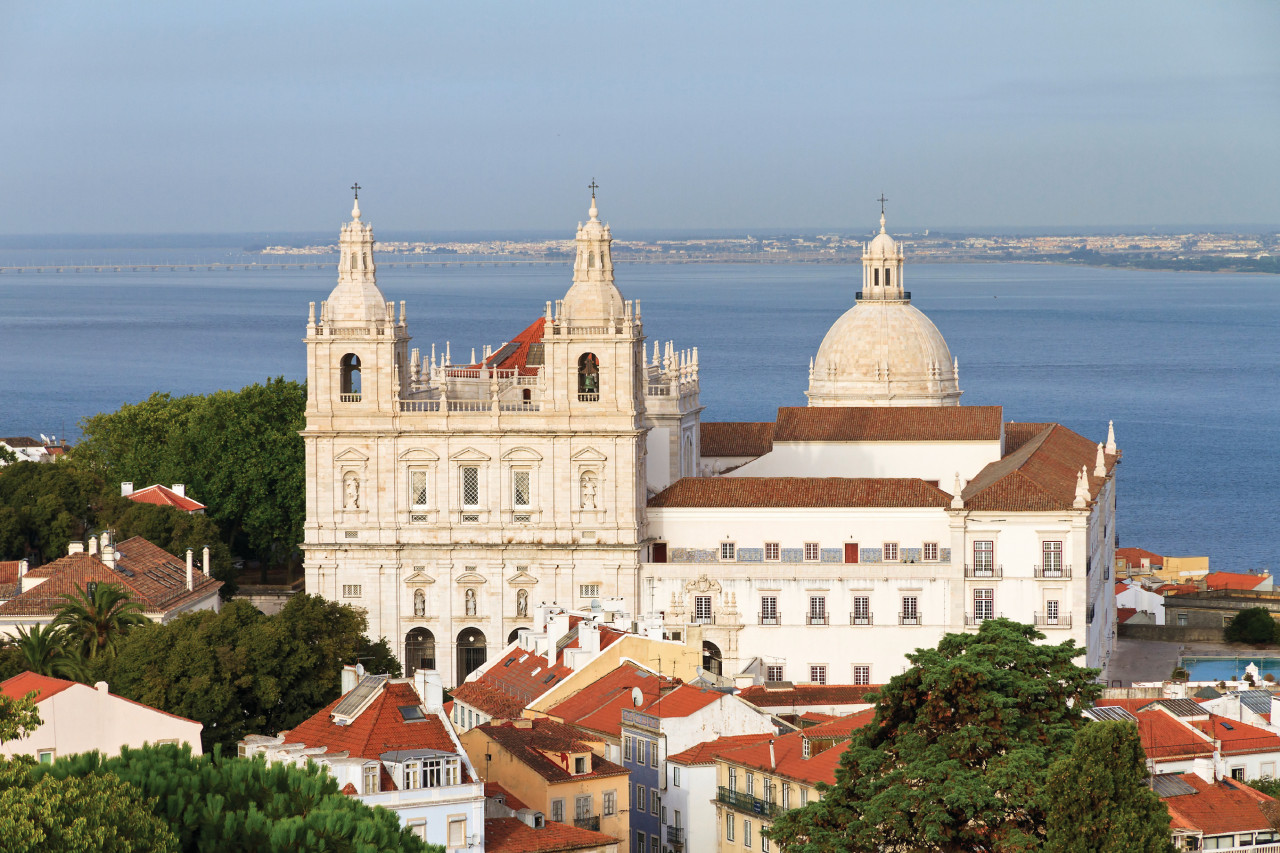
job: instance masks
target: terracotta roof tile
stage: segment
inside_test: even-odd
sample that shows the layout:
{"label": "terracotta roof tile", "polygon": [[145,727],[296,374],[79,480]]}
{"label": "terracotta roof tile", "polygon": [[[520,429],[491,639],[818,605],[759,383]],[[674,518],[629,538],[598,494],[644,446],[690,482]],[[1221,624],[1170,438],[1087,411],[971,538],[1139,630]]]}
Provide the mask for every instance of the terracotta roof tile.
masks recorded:
{"label": "terracotta roof tile", "polygon": [[514,817],[486,818],[484,846],[487,853],[554,853],[600,847],[619,844],[617,839],[605,834],[554,821],[545,821],[543,828],[535,829]]}
{"label": "terracotta roof tile", "polygon": [[18,579],[19,561],[0,561],[0,585],[16,584]]}
{"label": "terracotta roof tile", "polygon": [[773,508],[812,507],[948,507],[952,497],[930,483],[914,478],[767,477],[688,477],[677,481],[649,501],[650,508],[672,507]]}
{"label": "terracotta roof tile", "polygon": [[1169,810],[1174,824],[1197,830],[1206,835],[1223,834],[1273,828],[1272,824],[1264,810],[1276,800],[1243,784],[1225,778],[1215,784],[1207,782],[1193,773],[1182,773],[1178,778],[1196,789],[1196,793],[1161,798]]}
{"label": "terracotta roof tile", "polygon": [[1004,455],[1009,455],[1017,451],[1028,441],[1032,439],[1045,430],[1053,426],[1055,424],[1049,423],[1008,422],[1004,423]]}
{"label": "terracotta roof tile", "polygon": [[503,797],[503,802],[510,808],[517,811],[529,807],[518,798],[498,782],[488,781],[484,781],[484,791],[486,798],[493,798],[499,796]]}
{"label": "terracotta roof tile", "polygon": [[811,739],[828,738],[842,738],[851,736],[853,732],[865,726],[873,721],[875,714],[875,708],[868,708],[803,730],[805,736]]}
{"label": "terracotta roof tile", "polygon": [[421,705],[421,700],[411,683],[387,682],[379,694],[351,724],[340,726],[333,722],[330,715],[343,696],[287,732],[281,732],[289,743],[301,743],[309,747],[327,747],[330,752],[348,751],[352,757],[376,759],[386,752],[411,749],[433,749],[456,754],[457,749],[438,715],[427,711],[424,721],[406,722],[399,711],[400,706]]}
{"label": "terracotta roof tile", "polygon": [[701,422],[699,426],[700,455],[704,457],[758,457],[767,453],[772,449],[775,424],[771,422]]}
{"label": "terracotta roof tile", "polygon": [[0,693],[15,699],[24,697],[32,691],[36,691],[35,701],[38,703],[76,684],[76,682],[50,677],[28,671],[14,676],[0,683]]}
{"label": "terracotta roof tile", "polygon": [[844,751],[848,746],[847,740],[815,754],[808,758],[804,758],[804,743],[812,730],[801,731],[773,738],[771,755],[769,740],[725,751],[718,758],[727,762],[758,769],[808,783],[825,782],[833,785],[836,780],[835,772]]}
{"label": "terracotta roof tile", "polygon": [[1190,723],[1202,732],[1220,741],[1222,755],[1250,754],[1264,752],[1280,752],[1280,737],[1273,732],[1238,721],[1211,714],[1208,720],[1197,720]]}
{"label": "terracotta roof tile", "polygon": [[[1096,444],[1061,425],[1053,424],[1001,459],[986,466],[965,487],[962,494],[966,509],[1005,511],[1053,511],[1073,508],[1077,478],[1082,467],[1088,471],[1090,497],[1097,497],[1105,480],[1092,474],[1096,460]],[[1108,453],[1106,457],[1108,472],[1112,470],[1119,457]]]}
{"label": "terracotta roof tile", "polygon": [[727,751],[750,745],[761,741],[766,742],[775,735],[754,733],[750,734],[723,737],[698,744],[674,755],[668,756],[668,761],[673,761],[687,766],[711,764],[718,757]]}
{"label": "terracotta roof tile", "polygon": [[1156,760],[1174,760],[1213,755],[1213,744],[1198,731],[1178,721],[1163,711],[1155,710],[1134,712],[1133,709],[1127,709],[1137,717],[1140,737],[1143,747],[1149,758]]}
{"label": "terracotta roof tile", "polygon": [[188,497],[179,494],[165,486],[157,484],[133,492],[127,496],[129,500],[140,503],[164,506],[171,506],[187,512],[191,512],[206,509],[206,506]]}
{"label": "terracotta roof tile", "polygon": [[[542,366],[538,363],[529,365],[531,346],[537,344],[540,349],[545,329],[545,319],[540,317],[513,338],[507,345],[516,344],[514,348],[504,354],[504,348],[499,348],[484,362],[484,366],[507,370],[518,369],[520,375],[536,375]],[[499,362],[498,356],[503,356]]]}
{"label": "terracotta roof tile", "polygon": [[892,441],[998,441],[1002,434],[1002,409],[998,406],[955,406],[951,407],[783,407],[779,409],[773,442]]}
{"label": "terracotta roof tile", "polygon": [[[572,726],[545,717],[518,722],[487,723],[476,728],[511,755],[548,781],[554,783],[621,775],[625,775],[630,772],[619,765],[593,754],[590,758],[591,771],[586,774],[573,774],[567,769],[569,753],[591,753],[591,744],[583,739],[583,733]],[[548,757],[548,753],[555,755],[564,763]]]}
{"label": "terracotta roof tile", "polygon": [[866,695],[880,690],[885,685],[818,685],[797,685],[782,689],[759,685],[746,688],[738,693],[739,697],[760,708],[776,708],[815,705],[867,704]]}
{"label": "terracotta roof tile", "polygon": [[1117,610],[1117,624],[1123,624],[1138,613],[1137,609],[1130,607],[1119,607]]}
{"label": "terracotta roof tile", "polygon": [[1226,589],[1239,590],[1253,590],[1270,578],[1266,575],[1226,572],[1212,572],[1205,576],[1204,581],[1207,589],[1214,590]]}
{"label": "terracotta roof tile", "polygon": [[547,714],[568,724],[620,738],[621,709],[632,706],[632,690],[638,686],[647,704],[658,697],[660,687],[671,688],[680,682],[652,673],[634,664],[624,663],[569,698],[547,710]]}
{"label": "terracotta roof tile", "polygon": [[1116,548],[1116,554],[1117,558],[1123,558],[1131,565],[1136,566],[1140,566],[1143,559],[1149,560],[1152,565],[1157,566],[1163,565],[1164,557],[1144,549],[1136,547]]}
{"label": "terracotta roof tile", "polygon": [[44,444],[32,438],[23,436],[9,437],[0,438],[0,443],[8,445],[11,448],[43,448]]}
{"label": "terracotta roof tile", "polygon": [[726,694],[696,686],[684,684],[671,691],[663,693],[642,708],[642,712],[664,719],[682,718],[694,713],[722,699]]}

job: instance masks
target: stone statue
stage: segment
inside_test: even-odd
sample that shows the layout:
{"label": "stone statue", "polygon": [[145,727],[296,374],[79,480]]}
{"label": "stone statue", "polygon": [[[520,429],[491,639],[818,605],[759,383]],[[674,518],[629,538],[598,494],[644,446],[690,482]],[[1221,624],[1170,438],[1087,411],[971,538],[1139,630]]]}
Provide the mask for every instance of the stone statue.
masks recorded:
{"label": "stone statue", "polygon": [[475,589],[467,589],[464,596],[465,602],[465,614],[468,616],[475,616],[477,612],[477,601]]}
{"label": "stone statue", "polygon": [[516,613],[517,617],[528,617],[528,594],[527,590],[522,589],[517,592],[516,607]]}
{"label": "stone statue", "polygon": [[426,608],[425,595],[424,591],[420,589],[414,592],[414,616],[424,616]]}
{"label": "stone statue", "polygon": [[589,473],[582,475],[581,488],[581,509],[593,510],[596,509],[597,486],[594,477]]}
{"label": "stone statue", "polygon": [[344,507],[354,509],[359,509],[360,491],[360,485],[358,477],[349,474],[345,481],[344,488]]}

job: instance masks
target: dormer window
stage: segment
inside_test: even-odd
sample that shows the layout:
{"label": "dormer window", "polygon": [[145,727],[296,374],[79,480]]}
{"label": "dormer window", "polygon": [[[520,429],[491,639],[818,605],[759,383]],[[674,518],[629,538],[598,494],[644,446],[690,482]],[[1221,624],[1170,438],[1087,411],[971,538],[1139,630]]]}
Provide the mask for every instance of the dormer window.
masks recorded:
{"label": "dormer window", "polygon": [[379,792],[379,770],[377,765],[367,765],[363,767],[362,790],[362,794],[367,795],[374,794]]}
{"label": "dormer window", "polygon": [[580,756],[574,758],[574,775],[582,775],[589,772],[588,765],[588,759],[584,756]]}

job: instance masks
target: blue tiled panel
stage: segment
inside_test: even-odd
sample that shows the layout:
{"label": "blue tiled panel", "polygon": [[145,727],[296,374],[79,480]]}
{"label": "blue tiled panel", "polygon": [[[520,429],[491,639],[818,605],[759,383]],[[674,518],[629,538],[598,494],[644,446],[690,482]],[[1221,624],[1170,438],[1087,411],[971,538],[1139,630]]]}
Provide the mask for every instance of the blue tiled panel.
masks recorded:
{"label": "blue tiled panel", "polygon": [[676,563],[711,563],[717,561],[717,553],[716,549],[671,548],[670,553],[670,561]]}
{"label": "blue tiled panel", "polygon": [[824,563],[839,563],[843,562],[843,550],[839,548],[824,548],[820,550],[820,560]]}
{"label": "blue tiled panel", "polygon": [[905,558],[908,562],[920,562],[922,558],[922,548],[905,548],[903,550]]}
{"label": "blue tiled panel", "polygon": [[741,562],[763,562],[764,558],[764,548],[737,548],[737,560]]}
{"label": "blue tiled panel", "polygon": [[939,548],[939,561],[943,563],[950,563],[951,559],[951,548]]}
{"label": "blue tiled panel", "polygon": [[787,563],[803,562],[803,548],[781,548],[781,561]]}
{"label": "blue tiled panel", "polygon": [[867,563],[878,563],[882,562],[882,548],[860,548],[860,562]]}

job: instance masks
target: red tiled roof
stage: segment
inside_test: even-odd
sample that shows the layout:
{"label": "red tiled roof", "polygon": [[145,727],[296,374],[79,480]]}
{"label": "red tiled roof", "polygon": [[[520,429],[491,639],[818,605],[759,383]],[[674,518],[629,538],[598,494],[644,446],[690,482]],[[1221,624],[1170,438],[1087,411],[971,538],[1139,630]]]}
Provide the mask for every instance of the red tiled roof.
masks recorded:
{"label": "red tiled roof", "polygon": [[1054,424],[1050,423],[1006,422],[1004,426],[1004,455],[1012,454],[1029,441]]}
{"label": "red tiled roof", "polygon": [[1266,575],[1225,572],[1213,572],[1205,576],[1204,580],[1207,588],[1213,590],[1227,589],[1244,590],[1252,590],[1270,578]]}
{"label": "red tiled roof", "polygon": [[868,708],[819,725],[810,727],[803,730],[805,736],[811,739],[826,738],[838,738],[849,737],[856,730],[862,728],[873,721],[875,714],[875,708]]}
{"label": "red tiled roof", "polygon": [[879,691],[885,685],[843,685],[839,684],[815,685],[798,685],[781,689],[758,685],[743,689],[737,695],[741,698],[760,708],[771,708],[815,705],[868,704],[865,697],[869,693]]}
{"label": "red tiled roof", "polygon": [[484,844],[487,853],[556,853],[619,844],[618,839],[608,835],[563,823],[547,820],[542,828],[536,829],[514,817],[486,818]]}
{"label": "red tiled roof", "polygon": [[1220,741],[1222,755],[1250,754],[1264,752],[1280,752],[1280,736],[1270,731],[1241,722],[1211,714],[1209,719],[1189,722],[1204,733]]}
{"label": "red tiled roof", "polygon": [[1198,732],[1161,710],[1136,711],[1141,742],[1148,757],[1155,760],[1170,760],[1213,755],[1213,744]]}
{"label": "red tiled roof", "polygon": [[956,406],[950,407],[780,407],[773,442],[924,441],[998,441],[1002,432],[1002,408],[998,406]]}
{"label": "red tiled roof", "polygon": [[1136,608],[1128,607],[1119,607],[1117,610],[1117,623],[1122,624],[1126,622],[1131,618],[1136,615],[1138,611]]}
{"label": "red tiled roof", "polygon": [[1164,596],[1169,596],[1180,595],[1186,593],[1192,593],[1200,591],[1196,585],[1191,583],[1168,583],[1160,586],[1153,590]]}
{"label": "red tiled roof", "polygon": [[15,584],[18,579],[19,561],[0,561],[0,585]]}
{"label": "red tiled roof", "polygon": [[776,737],[772,741],[773,750],[771,756],[769,740],[723,752],[718,758],[728,762],[765,771],[808,783],[825,782],[833,785],[836,780],[835,772],[848,742],[841,743],[804,759],[804,740],[811,735],[812,729]]}
{"label": "red tiled roof", "polygon": [[744,735],[726,736],[710,741],[698,744],[674,755],[668,756],[668,761],[673,761],[687,766],[711,764],[714,760],[726,751],[738,748],[762,741],[766,742],[775,735],[754,733]]}
{"label": "red tiled roof", "polygon": [[156,484],[133,492],[127,496],[129,500],[140,503],[164,506],[172,506],[187,512],[191,512],[208,508],[206,506],[184,495],[180,495],[169,488],[160,484]]}
{"label": "red tiled roof", "polygon": [[503,350],[498,348],[484,363],[484,367],[495,367],[507,370],[518,369],[520,375],[536,375],[540,369],[540,365],[528,366],[530,345],[542,342],[545,328],[545,321],[544,317],[540,317],[529,326],[512,339],[509,343],[519,344],[513,351],[504,356],[501,362],[495,360]]}
{"label": "red tiled roof", "polygon": [[798,719],[804,722],[813,724],[814,725],[827,723],[841,718],[837,715],[810,711],[798,714]]}
{"label": "red tiled roof", "polygon": [[342,794],[350,796],[358,796],[359,792],[352,782],[348,782],[341,790]]}
{"label": "red tiled roof", "polygon": [[[1098,447],[1088,439],[1058,424],[1053,424],[1000,460],[987,465],[965,487],[962,494],[966,509],[1005,511],[1048,511],[1070,509],[1074,503],[1077,479],[1082,467],[1087,471],[1091,498],[1099,493],[1105,478],[1092,476]],[[1106,454],[1105,459],[1109,473],[1119,458],[1118,454]]]}
{"label": "red tiled roof", "polygon": [[29,571],[27,577],[47,579],[0,605],[0,615],[54,616],[65,603],[61,596],[65,594],[76,595],[89,581],[122,585],[140,605],[146,614],[164,614],[217,592],[223,584],[199,571],[193,573],[193,590],[187,590],[185,562],[141,537],[134,537],[117,546],[118,557],[115,569],[108,568],[97,556],[82,552],[69,555]]}
{"label": "red tiled roof", "polygon": [[1179,778],[1196,789],[1196,793],[1161,798],[1169,810],[1174,826],[1197,830],[1206,835],[1223,834],[1273,828],[1263,809],[1264,805],[1277,803],[1274,799],[1241,783],[1225,778],[1215,784],[1207,782],[1193,773],[1181,773]]}
{"label": "red tiled roof", "polygon": [[32,438],[23,436],[11,437],[0,438],[0,444],[5,444],[12,448],[43,448],[44,444]]}
{"label": "red tiled roof", "polygon": [[1098,707],[1118,707],[1127,711],[1132,714],[1136,714],[1138,710],[1151,704],[1152,699],[1148,698],[1104,698],[1106,697],[1095,700],[1094,705]]}
{"label": "red tiled roof", "polygon": [[771,422],[701,422],[699,426],[700,455],[704,457],[758,457],[767,453],[772,449],[775,424]]}
{"label": "red tiled roof", "polygon": [[1140,566],[1142,559],[1148,559],[1152,565],[1162,565],[1164,560],[1163,556],[1142,548],[1136,547],[1125,547],[1116,549],[1116,558],[1123,558],[1131,565],[1135,565]]}
{"label": "red tiled roof", "polygon": [[642,708],[643,712],[663,719],[681,718],[697,712],[723,698],[726,694],[687,684],[683,684],[672,691],[664,693]]}
{"label": "red tiled roof", "polygon": [[38,703],[75,685],[77,682],[54,678],[27,671],[18,674],[0,683],[0,693],[14,699],[22,698],[32,691],[36,691],[35,701]]}
{"label": "red tiled roof", "polygon": [[632,689],[638,687],[647,703],[658,697],[660,687],[671,688],[680,682],[650,672],[634,664],[624,663],[572,696],[549,709],[547,715],[569,724],[616,737],[620,737],[621,708],[632,708]]}
{"label": "red tiled roof", "polygon": [[330,716],[342,697],[287,732],[281,732],[287,743],[301,743],[309,747],[327,747],[330,752],[348,751],[353,758],[377,759],[385,752],[413,749],[433,749],[456,754],[457,749],[436,713],[427,712],[424,720],[406,723],[399,710],[400,706],[421,705],[421,700],[413,686],[408,683],[387,682],[379,694],[350,725],[336,725]]}
{"label": "red tiled roof", "polygon": [[1130,585],[1126,583],[1122,582],[1116,582],[1114,589],[1115,594],[1118,595],[1122,594],[1126,592],[1130,589]]}
{"label": "red tiled roof", "polygon": [[[572,774],[567,768],[570,753],[591,753],[591,745],[582,739],[584,734],[574,727],[548,718],[539,718],[519,722],[486,723],[476,728],[511,755],[548,781],[554,783],[629,774],[628,770],[594,754],[589,757],[591,771],[586,774]],[[549,757],[547,753],[557,755],[564,764]]]}
{"label": "red tiled roof", "polygon": [[795,507],[948,507],[952,497],[930,483],[914,478],[767,477],[685,477],[649,500],[648,507],[790,508]]}
{"label": "red tiled roof", "polygon": [[518,798],[498,782],[484,781],[484,790],[486,798],[490,798],[501,796],[506,806],[517,811],[529,807]]}

